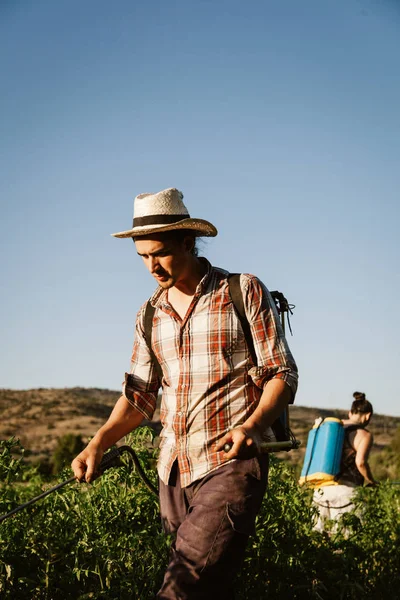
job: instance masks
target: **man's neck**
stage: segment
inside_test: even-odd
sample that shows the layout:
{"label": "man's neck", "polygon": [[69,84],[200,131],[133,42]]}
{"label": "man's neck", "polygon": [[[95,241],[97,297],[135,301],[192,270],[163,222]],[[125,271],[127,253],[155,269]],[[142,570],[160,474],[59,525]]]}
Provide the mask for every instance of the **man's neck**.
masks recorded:
{"label": "man's neck", "polygon": [[196,257],[193,257],[193,261],[187,270],[187,275],[181,280],[176,283],[173,287],[168,290],[168,294],[169,298],[171,293],[173,297],[189,296],[192,297],[195,293],[199,283],[207,271],[207,265],[202,261]]}
{"label": "man's neck", "polygon": [[180,281],[174,286],[168,289],[168,301],[183,320],[195,294],[198,284],[204,276],[207,270],[207,265],[198,259],[196,257],[193,262],[193,269],[190,270],[190,276]]}

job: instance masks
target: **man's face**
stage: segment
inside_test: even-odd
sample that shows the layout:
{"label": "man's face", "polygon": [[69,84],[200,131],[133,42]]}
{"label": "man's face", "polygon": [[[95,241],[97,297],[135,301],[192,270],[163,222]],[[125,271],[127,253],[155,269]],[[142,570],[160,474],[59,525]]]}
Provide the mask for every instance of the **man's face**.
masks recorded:
{"label": "man's face", "polygon": [[191,250],[192,243],[190,238],[186,238],[182,241],[178,241],[173,237],[163,233],[140,237],[135,239],[135,244],[138,255],[141,256],[145,265],[161,287],[167,289],[175,286],[177,282],[184,280],[187,274],[192,257]]}

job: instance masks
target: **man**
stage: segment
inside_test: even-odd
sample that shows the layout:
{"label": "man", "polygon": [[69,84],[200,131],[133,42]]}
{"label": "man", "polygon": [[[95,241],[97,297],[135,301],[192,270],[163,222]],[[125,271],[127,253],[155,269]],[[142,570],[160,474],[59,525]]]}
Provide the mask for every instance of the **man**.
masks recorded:
{"label": "man", "polygon": [[314,491],[313,500],[318,509],[319,515],[314,527],[316,530],[323,531],[327,520],[338,520],[341,515],[355,508],[353,498],[357,487],[364,485],[373,486],[377,484],[373,477],[368,461],[369,454],[373,443],[373,436],[366,428],[373,414],[372,404],[367,400],[364,393],[354,392],[353,397],[355,398],[348,414],[348,419],[343,420],[345,432],[341,461],[340,472],[336,477],[337,485],[322,486]]}
{"label": "man", "polygon": [[[273,300],[264,285],[253,275],[241,275],[241,288],[257,356],[257,365],[253,365],[243,332],[230,297],[226,271],[212,266],[206,259],[198,257],[195,245],[196,236],[217,236],[217,229],[208,221],[191,218],[183,201],[183,194],[174,187],[155,194],[141,194],[135,198],[133,229],[112,235],[122,238],[132,237],[138,254],[159,285],[150,301],[154,308],[151,343],[147,343],[145,336],[146,302],[138,312],[130,373],[126,375],[122,394],[107,421],[72,464],[76,477],[91,482],[105,450],[139,425],[144,418],[151,419],[155,408],[158,390],[162,387],[161,419],[162,427],[158,468],[161,517],[164,531],[175,536],[170,559],[157,599],[197,600],[205,598],[223,600],[233,597],[233,575],[239,570],[249,535],[254,531],[254,523],[266,488],[268,467],[267,456],[259,454],[259,445],[265,431],[294,399],[297,385],[297,369],[286,342]],[[162,377],[158,377],[156,363],[162,368]],[[224,451],[225,444],[231,445],[229,451]]]}

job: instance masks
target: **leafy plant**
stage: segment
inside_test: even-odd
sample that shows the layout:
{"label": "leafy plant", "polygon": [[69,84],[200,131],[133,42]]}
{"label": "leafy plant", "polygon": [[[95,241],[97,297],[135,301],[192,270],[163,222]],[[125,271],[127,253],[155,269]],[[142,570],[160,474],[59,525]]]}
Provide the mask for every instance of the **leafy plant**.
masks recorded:
{"label": "leafy plant", "polygon": [[386,447],[378,454],[371,456],[371,464],[374,475],[377,479],[383,479],[400,480],[400,427],[398,427],[390,444]]}
{"label": "leafy plant", "polygon": [[[0,442],[0,482],[9,483],[15,479],[21,470],[22,462],[23,450],[19,441],[16,438],[12,437],[8,440]],[[15,453],[20,454],[19,458],[15,458]]]}
{"label": "leafy plant", "polygon": [[[157,497],[149,492],[128,460],[122,466],[109,470],[91,485],[74,483],[59,490],[0,523],[0,598],[18,600],[153,599],[160,586],[167,563],[170,540],[161,531]],[[336,600],[398,598],[400,530],[400,489],[387,483],[375,488],[360,489],[357,495],[357,511],[344,516],[338,530],[322,534],[312,529],[315,512],[309,490],[299,487],[293,469],[272,455],[269,488],[257,521],[257,535],[250,540],[244,565],[237,582],[237,600],[261,600],[265,598]],[[10,440],[0,443],[0,512],[4,513],[42,492],[45,488],[70,477],[72,472],[65,468],[52,483],[45,483],[39,473],[14,457],[18,442]],[[148,476],[156,485],[154,466],[158,451],[153,444],[153,429],[141,428],[123,440],[136,451]]]}
{"label": "leafy plant", "polygon": [[52,457],[51,461],[53,474],[57,474],[68,464],[70,464],[74,457],[82,451],[85,445],[81,436],[79,435],[68,433],[58,438],[57,445]]}

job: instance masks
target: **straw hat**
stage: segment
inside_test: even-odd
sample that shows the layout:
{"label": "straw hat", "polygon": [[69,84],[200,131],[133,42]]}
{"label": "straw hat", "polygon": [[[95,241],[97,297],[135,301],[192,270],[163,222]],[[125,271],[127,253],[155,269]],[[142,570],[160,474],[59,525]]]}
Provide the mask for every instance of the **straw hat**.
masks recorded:
{"label": "straw hat", "polygon": [[175,188],[169,188],[154,194],[148,193],[141,194],[136,197],[134,201],[134,208],[133,227],[129,230],[112,234],[114,237],[123,238],[143,236],[148,234],[162,232],[179,229],[187,229],[194,230],[197,236],[216,236],[218,232],[216,228],[209,222],[205,220],[195,218],[191,218],[187,209],[183,202],[183,193]]}

